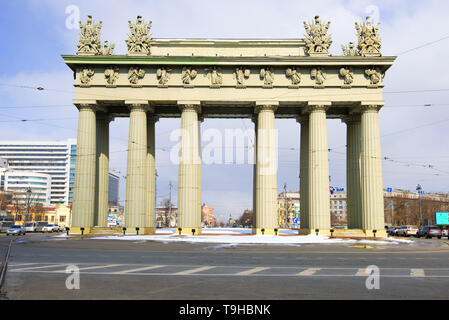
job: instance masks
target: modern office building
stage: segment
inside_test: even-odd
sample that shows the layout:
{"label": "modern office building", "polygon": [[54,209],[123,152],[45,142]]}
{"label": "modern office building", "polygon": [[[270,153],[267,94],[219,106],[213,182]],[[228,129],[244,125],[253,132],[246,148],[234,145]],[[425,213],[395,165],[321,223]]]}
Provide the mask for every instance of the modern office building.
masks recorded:
{"label": "modern office building", "polygon": [[44,207],[50,205],[51,199],[51,176],[47,174],[38,173],[26,171],[16,171],[5,168],[0,168],[0,177],[1,185],[0,189],[3,191],[13,192],[13,202],[17,202],[20,204],[25,204],[29,200],[31,205],[38,203],[42,204]]}
{"label": "modern office building", "polygon": [[109,187],[108,202],[110,206],[118,206],[119,204],[119,190],[120,176],[120,172],[116,170],[112,169],[111,170],[109,174]]}
{"label": "modern office building", "polygon": [[0,141],[0,157],[7,161],[9,170],[14,171],[25,171],[49,175],[51,180],[50,205],[61,204],[70,205],[73,198],[73,188],[75,172],[76,144],[75,138],[63,141]]}

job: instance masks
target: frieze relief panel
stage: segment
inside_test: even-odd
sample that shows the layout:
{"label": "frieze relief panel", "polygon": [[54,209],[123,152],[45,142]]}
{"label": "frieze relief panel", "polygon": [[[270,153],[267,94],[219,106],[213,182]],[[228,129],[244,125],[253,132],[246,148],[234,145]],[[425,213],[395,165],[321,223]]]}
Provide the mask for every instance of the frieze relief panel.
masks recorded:
{"label": "frieze relief panel", "polygon": [[152,87],[167,88],[171,87],[196,88],[211,88],[216,89],[229,87],[238,89],[247,88],[287,88],[292,90],[306,87],[319,88],[351,88],[355,87],[376,88],[383,88],[383,75],[379,67],[351,67],[343,65],[339,67],[323,67],[319,66],[305,67],[286,66],[282,67],[238,66],[220,67],[212,66],[208,67],[184,66],[180,67],[174,66],[158,66],[154,67],[136,66],[125,68],[120,68],[116,66],[94,67],[85,67],[78,68],[75,86],[84,87],[96,86],[115,87]]}

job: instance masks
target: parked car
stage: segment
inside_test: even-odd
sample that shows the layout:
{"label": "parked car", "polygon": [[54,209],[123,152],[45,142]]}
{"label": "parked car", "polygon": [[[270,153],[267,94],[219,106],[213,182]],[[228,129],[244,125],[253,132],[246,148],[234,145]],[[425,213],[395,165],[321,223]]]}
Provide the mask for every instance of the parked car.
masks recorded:
{"label": "parked car", "polygon": [[14,225],[14,222],[12,221],[0,221],[0,232],[7,232],[7,231],[10,227]]}
{"label": "parked car", "polygon": [[56,232],[56,230],[59,230],[59,226],[57,225],[52,224],[48,224],[42,228],[42,232],[48,232],[46,233],[51,232]]}
{"label": "parked car", "polygon": [[443,229],[442,232],[442,236],[444,237],[448,237],[449,240],[449,231],[448,233],[449,230],[447,229]]}
{"label": "parked car", "polygon": [[413,235],[415,237],[419,229],[415,226],[411,225],[405,225],[407,226],[402,226],[398,231],[398,235],[407,237]]}
{"label": "parked car", "polygon": [[423,227],[418,231],[416,236],[419,238],[422,237],[429,238],[436,237],[439,239],[441,239],[442,235],[442,231],[439,227],[435,226],[427,226]]}
{"label": "parked car", "polygon": [[20,225],[12,225],[6,232],[6,234],[7,236],[12,235],[24,235],[26,234],[26,230],[24,226]]}
{"label": "parked car", "polygon": [[397,233],[400,227],[398,226],[394,226],[390,227],[388,232],[390,236],[397,236]]}

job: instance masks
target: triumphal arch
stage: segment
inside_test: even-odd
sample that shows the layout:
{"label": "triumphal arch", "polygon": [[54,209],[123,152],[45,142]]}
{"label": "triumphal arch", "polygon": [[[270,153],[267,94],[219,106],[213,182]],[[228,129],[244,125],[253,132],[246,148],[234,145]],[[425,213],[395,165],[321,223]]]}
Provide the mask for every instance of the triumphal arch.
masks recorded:
{"label": "triumphal arch", "polygon": [[253,234],[275,234],[277,227],[277,155],[275,118],[294,118],[300,125],[300,147],[301,233],[329,234],[331,228],[329,192],[329,172],[326,118],[341,119],[347,126],[347,179],[349,228],[359,230],[368,235],[384,235],[384,215],[381,155],[378,112],[384,104],[382,92],[384,75],[396,58],[382,56],[378,25],[374,25],[369,18],[364,22],[355,24],[357,41],[342,46],[342,56],[332,56],[329,51],[332,41],[329,22],[322,22],[318,16],[310,22],[304,22],[305,32],[303,39],[157,39],[150,36],[151,23],[138,16],[136,21],[128,21],[130,30],[126,42],[128,50],[127,55],[113,55],[114,45],[100,40],[102,22],[95,23],[90,15],[85,23],[80,23],[80,37],[76,55],[63,55],[64,62],[74,71],[76,95],[73,103],[79,109],[76,168],[71,233],[93,233],[96,227],[106,227],[108,207],[109,124],[115,117],[130,117],[126,181],[125,224],[128,233],[152,234],[155,230],[155,122],[162,117],[181,117],[181,129],[178,201],[178,226],[183,234],[201,233],[201,174],[200,125],[203,118],[252,118],[255,124],[254,206],[255,222]]}

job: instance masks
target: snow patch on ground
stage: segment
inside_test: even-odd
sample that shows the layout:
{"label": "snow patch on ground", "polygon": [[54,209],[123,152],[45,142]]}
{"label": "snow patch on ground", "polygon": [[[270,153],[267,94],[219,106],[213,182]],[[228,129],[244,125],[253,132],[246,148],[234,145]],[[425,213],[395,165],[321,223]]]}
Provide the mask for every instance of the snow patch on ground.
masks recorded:
{"label": "snow patch on ground", "polygon": [[[92,239],[112,240],[143,241],[158,241],[166,244],[170,242],[204,243],[219,244],[219,245],[208,247],[208,249],[215,250],[222,248],[229,248],[241,244],[267,244],[290,245],[313,244],[393,244],[412,243],[412,240],[395,239],[391,238],[376,241],[374,240],[362,240],[330,238],[331,237],[313,235],[303,236],[298,236],[298,230],[282,229],[279,232],[280,236],[266,235],[252,235],[252,230],[247,228],[203,228],[201,236],[186,235],[178,236],[176,228],[156,229],[156,235],[137,235],[101,236],[93,237]],[[68,237],[63,234],[55,237]]]}

